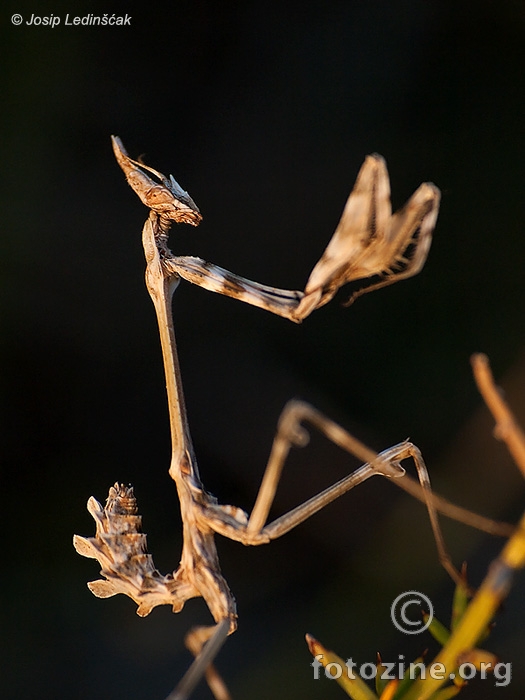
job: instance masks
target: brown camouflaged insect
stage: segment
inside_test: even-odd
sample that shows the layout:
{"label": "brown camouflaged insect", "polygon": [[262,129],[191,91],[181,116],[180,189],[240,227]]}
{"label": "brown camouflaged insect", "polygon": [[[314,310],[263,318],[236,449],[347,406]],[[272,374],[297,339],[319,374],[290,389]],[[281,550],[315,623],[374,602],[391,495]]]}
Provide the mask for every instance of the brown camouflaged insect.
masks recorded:
{"label": "brown camouflaged insect", "polygon": [[[94,595],[104,598],[123,592],[138,604],[138,615],[146,615],[157,605],[168,604],[178,613],[189,598],[203,597],[217,625],[193,629],[185,640],[197,659],[169,699],[184,700],[204,672],[217,700],[231,698],[226,687],[210,663],[226,636],[237,628],[236,603],[221,572],[215,542],[215,533],[248,545],[260,545],[280,537],[337,498],[373,475],[384,475],[426,503],[442,563],[454,578],[460,576],[448,558],[439,526],[436,510],[485,530],[502,534],[497,524],[456,507],[432,494],[427,471],[418,448],[406,441],[377,454],[311,406],[299,401],[290,401],[283,410],[261,486],[251,516],[238,507],[220,504],[205,489],[200,479],[187,419],[171,312],[171,297],[181,278],[215,292],[236,298],[298,322],[329,301],[340,287],[350,281],[379,276],[379,281],[358,291],[353,297],[418,273],[426,260],[438,211],[440,194],[434,184],[422,184],[399,213],[391,214],[389,179],[384,160],[378,155],[367,156],[332,239],[311,274],[303,292],[278,289],[253,282],[195,257],[174,256],[167,246],[168,230],[173,222],[198,225],[203,218],[194,202],[175,180],[129,157],[119,138],[113,137],[114,153],[132,188],[151,211],[143,229],[143,244],[147,263],[146,283],[157,313],[168,395],[172,449],[170,473],[178,489],[183,527],[183,548],[179,567],[172,574],[162,575],[155,568],[148,552],[132,488],[117,484],[111,488],[104,508],[92,497],[87,506],[96,523],[95,538],[75,537],[74,544],[79,554],[99,560],[104,579],[88,583]],[[358,470],[268,525],[266,523],[285,461],[291,447],[305,445],[309,438],[301,423],[307,422],[364,463]],[[414,461],[421,485],[406,475],[400,461],[410,457]]]}

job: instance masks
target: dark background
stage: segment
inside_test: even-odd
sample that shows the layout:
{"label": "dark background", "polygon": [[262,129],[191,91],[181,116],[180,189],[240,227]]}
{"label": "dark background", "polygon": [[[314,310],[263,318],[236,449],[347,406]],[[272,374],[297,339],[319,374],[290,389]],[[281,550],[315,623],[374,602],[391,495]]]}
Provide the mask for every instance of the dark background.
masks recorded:
{"label": "dark background", "polygon": [[[178,179],[199,204],[205,220],[199,229],[177,226],[170,240],[175,254],[197,255],[264,284],[301,289],[335,227],[364,156],[377,150],[388,162],[395,209],[425,180],[434,181],[442,189],[442,207],[428,263],[418,277],[364,297],[348,310],[340,307],[349,289],[300,326],[183,283],[174,297],[174,315],[191,426],[204,484],[224,502],[252,508],[281,407],[293,395],[310,401],[378,450],[410,437],[423,451],[436,489],[465,506],[514,522],[523,510],[524,485],[503,446],[492,439],[492,423],[475,390],[468,361],[472,351],[485,351],[518,416],[525,422],[525,274],[524,137],[525,9],[522,2],[217,2],[198,0],[170,4],[39,3],[9,0],[2,9],[1,208],[1,407],[2,455],[1,698],[165,698],[190,662],[182,640],[190,626],[211,620],[202,601],[190,601],[179,616],[162,607],[142,621],[127,598],[96,600],[84,585],[98,575],[97,563],[78,557],[71,544],[72,534],[92,535],[95,527],[84,506],[90,494],[102,501],[115,480],[134,484],[156,566],[164,573],[176,567],[180,551],[180,523],[175,489],[167,474],[170,450],[163,374],[154,311],[144,286],[140,233],[146,214],[112,157],[109,135],[119,134],[131,154]],[[253,549],[219,539],[222,568],[238,601],[240,625],[217,661],[236,698],[341,698],[344,692],[328,680],[314,681],[303,633],[309,631],[342,656],[357,661],[412,659],[427,646],[436,651],[428,634],[409,638],[392,628],[389,604],[403,590],[417,589],[432,597],[438,617],[447,624],[453,585],[439,567],[425,511],[387,483],[372,480],[271,546]],[[511,685],[495,689],[492,680],[471,684],[463,698],[522,698],[525,580],[519,578],[486,646],[515,667]],[[276,515],[348,473],[354,462],[315,437],[310,447],[294,454],[277,496]],[[468,559],[472,583],[477,585],[502,544],[459,525],[444,523],[456,564]],[[64,27],[65,16],[130,13],[131,27]],[[61,16],[59,28],[25,26],[32,13]],[[24,15],[23,26],[10,24],[14,12]],[[193,697],[211,697],[203,685]]]}

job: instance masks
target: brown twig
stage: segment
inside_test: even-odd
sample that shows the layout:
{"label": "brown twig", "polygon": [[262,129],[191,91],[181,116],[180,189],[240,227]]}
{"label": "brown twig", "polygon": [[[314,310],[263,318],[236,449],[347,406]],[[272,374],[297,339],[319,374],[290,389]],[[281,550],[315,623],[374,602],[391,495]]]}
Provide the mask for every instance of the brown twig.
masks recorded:
{"label": "brown twig", "polygon": [[501,392],[495,384],[488,358],[485,354],[478,353],[471,356],[471,361],[474,377],[479,390],[496,423],[493,435],[498,439],[504,441],[510,453],[525,478],[525,435],[508,406],[502,397]]}

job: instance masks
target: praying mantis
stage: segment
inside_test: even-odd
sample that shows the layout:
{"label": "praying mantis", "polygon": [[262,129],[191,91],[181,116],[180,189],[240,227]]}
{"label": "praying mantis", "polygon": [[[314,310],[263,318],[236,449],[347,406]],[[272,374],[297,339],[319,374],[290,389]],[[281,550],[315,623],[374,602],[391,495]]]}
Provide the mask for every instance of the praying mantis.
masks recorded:
{"label": "praying mantis", "polygon": [[[427,257],[440,204],[440,192],[432,183],[421,184],[402,209],[392,215],[390,200],[390,186],[385,162],[379,154],[366,157],[334,235],[311,273],[303,292],[280,289],[250,281],[194,256],[174,256],[168,247],[168,232],[173,222],[197,226],[203,218],[196,204],[174,179],[129,157],[119,137],[112,137],[114,154],[131,187],[150,211],[143,228],[143,244],[146,261],[146,285],[154,305],[159,329],[167,389],[172,450],[169,472],[177,487],[183,526],[183,546],[179,567],[166,577],[156,570],[147,549],[132,487],[116,484],[110,490],[105,507],[90,497],[87,506],[96,523],[95,538],[75,536],[74,543],[79,554],[98,560],[104,578],[87,584],[96,597],[106,598],[123,592],[138,604],[137,614],[145,616],[157,605],[168,604],[178,613],[189,598],[203,597],[216,624],[191,630],[185,642],[197,659],[170,698],[186,699],[203,671],[217,700],[226,700],[231,696],[210,662],[227,635],[235,631],[238,622],[235,601],[220,568],[215,541],[216,533],[246,545],[263,545],[283,535],[340,496],[374,475],[386,476],[426,504],[441,562],[456,582],[460,577],[445,549],[437,515],[437,511],[495,534],[510,534],[504,526],[453,505],[432,493],[427,470],[419,449],[407,440],[377,454],[309,404],[294,399],[284,407],[259,491],[250,516],[238,507],[221,504],[203,488],[189,430],[171,310],[172,296],[181,279],[266,310],[297,323],[330,301],[341,286],[351,281],[378,279],[354,293],[348,303],[365,293],[419,273]],[[304,446],[309,439],[303,423],[310,424],[338,446],[360,459],[364,465],[332,486],[268,524],[267,519],[287,456],[293,446]],[[420,483],[406,475],[401,462],[410,457],[414,462]]]}

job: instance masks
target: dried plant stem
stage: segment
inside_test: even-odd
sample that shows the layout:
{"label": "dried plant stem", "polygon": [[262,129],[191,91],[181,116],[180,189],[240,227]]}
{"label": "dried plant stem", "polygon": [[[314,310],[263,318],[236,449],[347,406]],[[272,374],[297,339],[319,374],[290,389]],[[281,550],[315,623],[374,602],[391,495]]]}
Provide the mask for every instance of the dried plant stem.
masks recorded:
{"label": "dried plant stem", "polygon": [[510,453],[523,476],[525,477],[525,434],[517,422],[512,412],[502,397],[500,390],[495,385],[487,356],[481,353],[471,356],[471,362],[475,379],[479,390],[496,423],[494,434],[496,438],[504,441]]}

